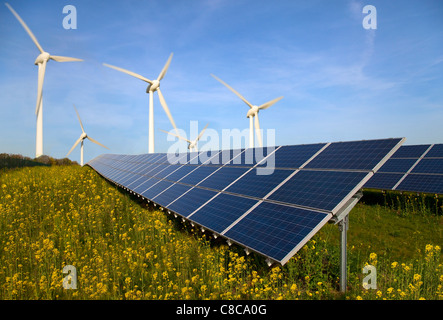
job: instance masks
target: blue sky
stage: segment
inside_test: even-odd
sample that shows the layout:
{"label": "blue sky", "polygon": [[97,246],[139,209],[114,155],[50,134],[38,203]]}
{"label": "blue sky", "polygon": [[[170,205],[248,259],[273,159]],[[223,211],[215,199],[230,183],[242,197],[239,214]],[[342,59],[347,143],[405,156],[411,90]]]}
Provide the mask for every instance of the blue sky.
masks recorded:
{"label": "blue sky", "polygon": [[[223,129],[247,129],[249,125],[246,115],[248,108],[239,98],[209,75],[214,74],[232,86],[251,102],[258,105],[280,96],[285,97],[268,109],[260,112],[260,123],[263,130],[275,129],[275,145],[282,145],[398,137],[407,137],[406,144],[443,143],[443,3],[439,1],[325,1],[200,0],[76,1],[33,1],[9,0],[10,4],[26,22],[45,50],[52,54],[82,58],[84,62],[48,63],[43,91],[44,121],[44,153],[57,158],[64,157],[81,133],[72,104],[76,105],[88,135],[109,147],[110,151],[85,141],[85,161],[107,152],[130,154],[148,153],[148,98],[145,82],[105,67],[101,63],[113,64],[138,73],[150,79],[155,79],[172,51],[174,56],[161,88],[178,127],[189,135],[191,121],[198,121],[200,131],[207,122],[212,133],[222,133]],[[5,6],[0,5],[0,153],[19,153],[33,158],[35,151],[35,105],[37,86],[37,68],[33,63],[39,52],[17,20]],[[155,93],[154,100],[156,152],[166,152],[173,143],[159,129],[170,130],[171,126]],[[377,8],[377,30],[363,29],[363,7],[369,4]],[[63,29],[64,5],[75,5],[77,12],[77,30]],[[81,151],[77,149],[70,154],[70,159],[79,161]],[[204,136],[200,146],[211,140]]]}

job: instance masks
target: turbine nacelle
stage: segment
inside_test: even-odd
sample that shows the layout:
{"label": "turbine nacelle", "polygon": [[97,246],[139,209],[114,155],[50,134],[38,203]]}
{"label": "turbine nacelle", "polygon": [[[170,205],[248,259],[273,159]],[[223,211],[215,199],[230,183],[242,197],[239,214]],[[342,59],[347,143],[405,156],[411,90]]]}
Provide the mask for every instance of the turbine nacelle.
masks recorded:
{"label": "turbine nacelle", "polygon": [[47,52],[42,52],[36,59],[34,64],[37,65],[40,63],[47,62],[50,58],[50,54]]}
{"label": "turbine nacelle", "polygon": [[149,84],[146,90],[146,94],[147,93],[155,92],[160,86],[160,81],[158,80],[152,80],[152,83]]}
{"label": "turbine nacelle", "polygon": [[85,132],[83,132],[80,137],[81,140],[84,140],[89,137],[87,135]]}
{"label": "turbine nacelle", "polygon": [[254,105],[252,108],[251,107],[247,113],[247,118],[256,116],[258,114],[259,108],[259,107]]}

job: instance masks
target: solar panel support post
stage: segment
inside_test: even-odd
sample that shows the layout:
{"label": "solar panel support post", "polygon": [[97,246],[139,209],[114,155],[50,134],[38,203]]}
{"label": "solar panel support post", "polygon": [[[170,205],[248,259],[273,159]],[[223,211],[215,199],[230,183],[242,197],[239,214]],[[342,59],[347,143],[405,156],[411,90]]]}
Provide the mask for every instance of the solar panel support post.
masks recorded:
{"label": "solar panel support post", "polygon": [[340,232],[340,288],[340,292],[344,293],[346,292],[347,282],[347,231],[349,226],[349,222],[348,215],[346,215],[338,224],[338,225]]}
{"label": "solar panel support post", "polygon": [[358,192],[338,211],[330,221],[333,223],[337,224],[340,232],[340,292],[345,293],[347,286],[347,231],[349,227],[349,213],[352,209],[358,202],[362,196],[362,192]]}

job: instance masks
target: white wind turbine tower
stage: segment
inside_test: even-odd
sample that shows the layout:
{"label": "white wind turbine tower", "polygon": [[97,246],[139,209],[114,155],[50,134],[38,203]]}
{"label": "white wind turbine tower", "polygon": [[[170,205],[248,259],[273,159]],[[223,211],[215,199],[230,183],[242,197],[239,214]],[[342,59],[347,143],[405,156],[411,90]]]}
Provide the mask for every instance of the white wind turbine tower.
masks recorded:
{"label": "white wind turbine tower", "polygon": [[38,65],[38,88],[36,106],[36,111],[35,109],[36,117],[36,157],[43,155],[43,118],[42,95],[42,91],[46,67],[47,62],[51,59],[58,62],[83,61],[82,59],[61,56],[57,56],[51,55],[47,52],[45,52],[30,29],[13,8],[7,3],[5,4],[8,8],[14,15],[21,24],[30,37],[37,47],[40,52],[39,56],[35,59],[35,65]]}
{"label": "white wind turbine tower", "polygon": [[255,128],[260,147],[264,146],[263,145],[260,128],[258,114],[260,110],[267,109],[275,103],[283,98],[283,96],[277,98],[267,102],[259,106],[253,105],[248,101],[239,93],[226,83],[222,80],[215,76],[216,75],[211,74],[213,77],[224,85],[234,93],[250,107],[247,113],[247,118],[249,118],[250,125],[249,138],[249,147],[252,148],[254,147],[254,125],[253,118],[255,118]]}
{"label": "white wind turbine tower", "polygon": [[149,94],[149,140],[148,153],[154,153],[154,122],[153,99],[153,94],[157,90],[160,102],[170,121],[172,125],[178,134],[177,128],[167,105],[162,93],[160,89],[160,82],[165,75],[169,67],[173,54],[171,53],[166,63],[160,73],[156,80],[150,80],[138,74],[128,70],[104,63],[103,65],[114,69],[130,75],[146,82],[149,84],[145,92]]}
{"label": "white wind turbine tower", "polygon": [[76,112],[82,131],[82,133],[79,138],[74,144],[70,150],[67,154],[66,157],[68,157],[70,153],[74,150],[77,145],[81,142],[81,166],[83,166],[84,162],[83,158],[84,160],[83,154],[84,156],[83,147],[84,141],[85,139],[89,139],[90,141],[107,149],[110,149],[97,141],[88,136],[84,130],[84,128],[78,112],[74,104],[74,108]]}
{"label": "white wind turbine tower", "polygon": [[197,144],[200,139],[203,135],[205,131],[208,126],[208,124],[206,124],[206,125],[202,130],[197,137],[197,138],[192,141],[185,138],[177,134],[174,134],[170,132],[160,129],[162,131],[166,133],[176,137],[180,139],[188,142],[188,150],[189,148],[191,152],[193,151],[197,152]]}

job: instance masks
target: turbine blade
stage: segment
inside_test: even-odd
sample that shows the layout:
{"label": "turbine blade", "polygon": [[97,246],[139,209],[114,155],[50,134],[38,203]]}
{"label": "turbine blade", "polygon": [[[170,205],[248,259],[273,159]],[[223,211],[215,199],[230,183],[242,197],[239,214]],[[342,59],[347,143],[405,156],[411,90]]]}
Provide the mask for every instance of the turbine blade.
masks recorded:
{"label": "turbine blade", "polygon": [[128,70],[118,67],[104,63],[103,64],[103,65],[108,67],[130,75],[146,82],[152,84],[152,81],[138,74]]}
{"label": "turbine blade", "polygon": [[159,87],[157,90],[159,97],[160,102],[170,121],[174,129],[176,130],[178,136],[178,131],[176,125],[168,107],[161,91]]}
{"label": "turbine blade", "polygon": [[38,88],[37,95],[36,108],[35,113],[38,114],[38,110],[39,111],[42,98],[42,92],[44,80],[46,65],[47,62],[44,60],[43,62],[38,64]]}
{"label": "turbine blade", "polygon": [[176,137],[182,140],[186,141],[190,143],[192,143],[191,141],[177,134],[172,133],[161,129],[158,129],[166,133]]}
{"label": "turbine blade", "polygon": [[95,140],[89,136],[87,136],[87,140],[88,139],[92,142],[107,149],[110,149],[99,142]]}
{"label": "turbine blade", "polygon": [[280,97],[275,99],[274,99],[265,103],[258,107],[260,109],[266,109],[268,108],[283,98],[283,96]]}
{"label": "turbine blade", "polygon": [[212,74],[210,75],[213,77],[224,85],[234,93],[241,99],[251,108],[254,106],[248,101],[239,93],[234,89],[222,80],[214,75]]}
{"label": "turbine blade", "polygon": [[84,129],[83,125],[78,112],[75,106],[76,105],[73,105],[77,115],[79,122],[81,126],[81,128],[83,133],[85,132]]}
{"label": "turbine blade", "polygon": [[196,139],[195,142],[199,141],[199,140],[203,135],[205,131],[209,124],[210,123],[206,124],[206,125],[200,133]]}
{"label": "turbine blade", "polygon": [[262,139],[261,135],[259,121],[258,114],[259,113],[255,114],[255,125],[256,135],[257,135],[260,147],[262,147],[263,146]]}
{"label": "turbine blade", "polygon": [[14,15],[31,38],[32,40],[35,44],[40,52],[43,53],[44,51],[38,42],[38,41],[35,36],[26,24],[12,7],[7,3],[4,4],[8,7],[8,8]]}
{"label": "turbine blade", "polygon": [[81,139],[82,141],[81,136],[74,144],[70,150],[67,154],[66,157],[70,156],[69,155],[81,141]]}
{"label": "turbine blade", "polygon": [[169,67],[171,60],[173,56],[173,53],[171,53],[165,65],[161,71],[157,79],[158,81],[162,80],[166,73]]}
{"label": "turbine blade", "polygon": [[50,55],[50,57],[49,58],[55,61],[60,62],[64,62],[79,61],[83,61],[83,59],[74,58],[70,57],[58,56]]}

